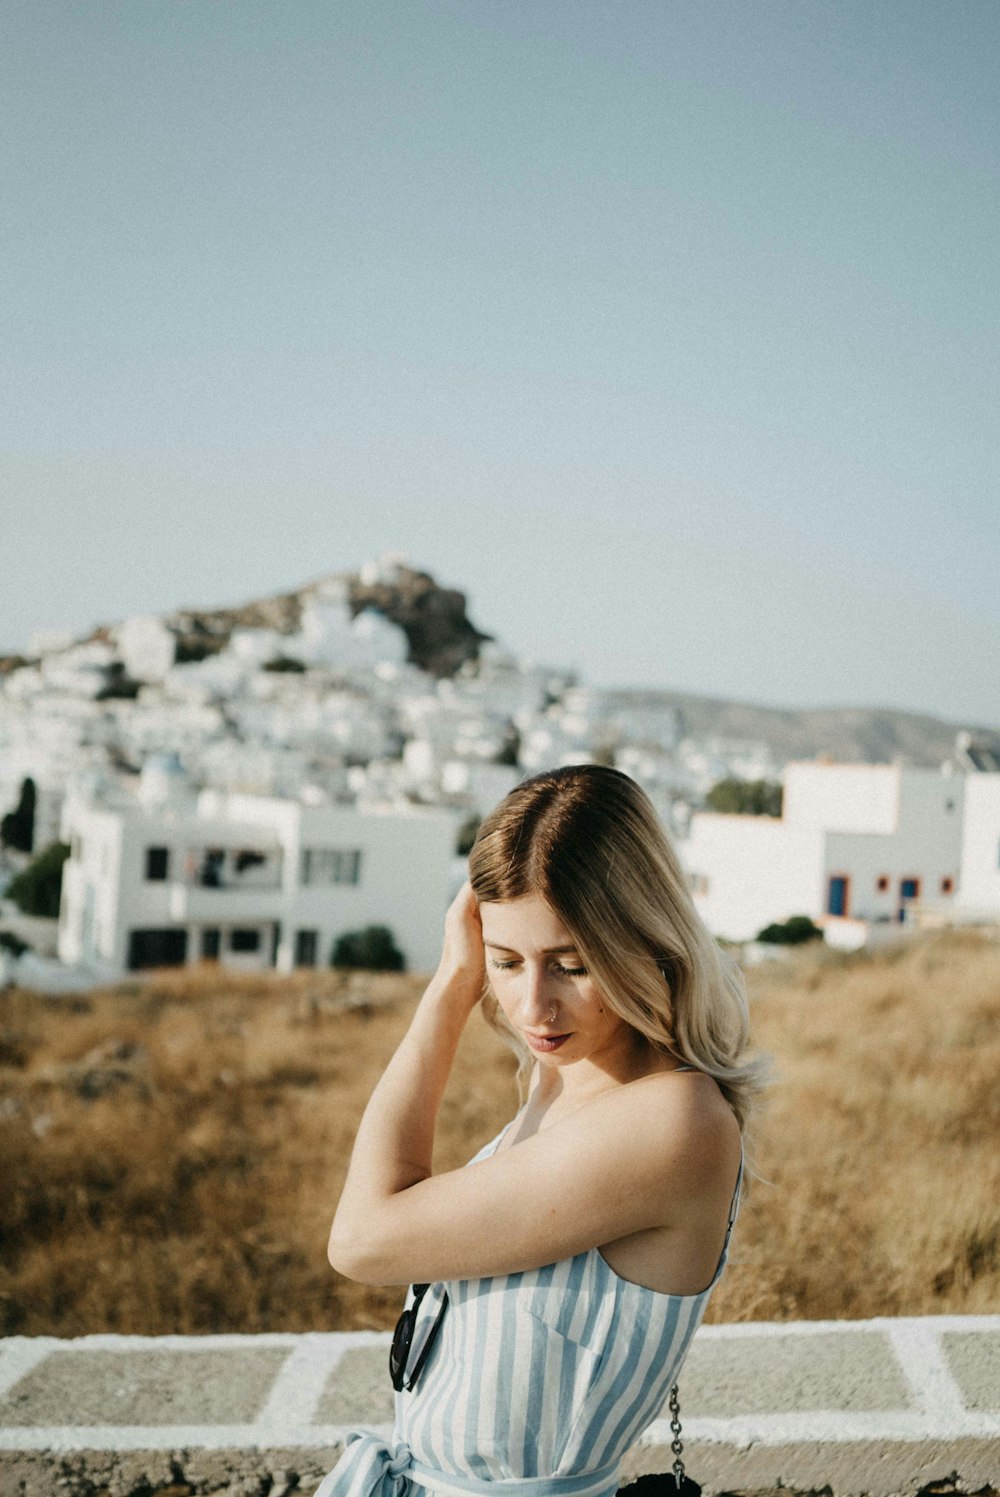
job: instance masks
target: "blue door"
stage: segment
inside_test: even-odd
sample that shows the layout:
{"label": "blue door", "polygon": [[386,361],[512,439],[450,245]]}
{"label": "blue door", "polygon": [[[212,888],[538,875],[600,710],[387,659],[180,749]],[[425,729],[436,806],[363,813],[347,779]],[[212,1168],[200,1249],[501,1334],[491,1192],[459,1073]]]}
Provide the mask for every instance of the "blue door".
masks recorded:
{"label": "blue door", "polygon": [[847,915],[848,893],[848,876],[834,875],[829,877],[827,911],[830,915],[843,916]]}
{"label": "blue door", "polygon": [[899,888],[899,904],[897,912],[897,920],[902,923],[905,919],[907,903],[917,898],[919,894],[919,879],[914,877],[900,879]]}

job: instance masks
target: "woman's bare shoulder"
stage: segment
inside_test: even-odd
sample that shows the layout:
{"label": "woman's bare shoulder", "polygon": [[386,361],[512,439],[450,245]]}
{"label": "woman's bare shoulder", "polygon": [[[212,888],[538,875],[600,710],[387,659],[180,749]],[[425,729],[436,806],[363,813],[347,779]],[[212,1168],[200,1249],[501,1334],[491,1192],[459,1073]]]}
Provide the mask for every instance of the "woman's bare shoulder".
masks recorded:
{"label": "woman's bare shoulder", "polygon": [[636,1125],[655,1130],[669,1148],[669,1167],[675,1175],[679,1166],[692,1175],[692,1183],[707,1184],[714,1177],[728,1178],[735,1170],[741,1157],[742,1137],[738,1120],[716,1080],[706,1072],[696,1069],[691,1071],[659,1070],[625,1084],[623,1090],[629,1092],[630,1110]]}

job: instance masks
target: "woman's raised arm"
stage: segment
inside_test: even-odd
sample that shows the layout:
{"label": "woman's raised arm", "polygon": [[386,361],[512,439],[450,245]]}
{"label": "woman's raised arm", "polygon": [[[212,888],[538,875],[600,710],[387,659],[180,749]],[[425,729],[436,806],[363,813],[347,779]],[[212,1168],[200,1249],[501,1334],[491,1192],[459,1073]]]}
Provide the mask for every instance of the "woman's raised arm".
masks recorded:
{"label": "woman's raised arm", "polygon": [[332,1266],[351,1277],[358,1277],[351,1269],[388,1203],[403,1191],[431,1175],[436,1117],[462,1032],[483,991],[485,964],[478,906],[469,884],[465,884],[447,912],[442,958],[405,1035],[368,1101],[354,1144],[349,1168],[331,1228],[327,1253]]}
{"label": "woman's raised arm", "polygon": [[719,1173],[732,1174],[734,1123],[724,1102],[706,1104],[707,1079],[657,1074],[604,1092],[562,1122],[471,1166],[423,1177],[379,1198],[349,1236],[331,1238],[330,1263],[348,1276],[369,1284],[397,1284],[513,1273],[558,1261],[640,1230],[677,1222],[707,1195],[717,1194]]}

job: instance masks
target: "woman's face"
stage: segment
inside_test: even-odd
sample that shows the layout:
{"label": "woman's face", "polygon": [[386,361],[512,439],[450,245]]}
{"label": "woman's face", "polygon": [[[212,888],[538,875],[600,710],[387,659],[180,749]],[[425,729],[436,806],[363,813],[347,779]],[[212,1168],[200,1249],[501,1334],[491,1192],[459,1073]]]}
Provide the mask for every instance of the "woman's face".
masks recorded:
{"label": "woman's face", "polygon": [[630,1053],[636,1037],[630,1026],[604,1006],[573,939],[551,907],[538,895],[533,894],[510,900],[480,904],[488,976],[504,1014],[544,1065],[558,1068],[582,1059],[612,1063]]}

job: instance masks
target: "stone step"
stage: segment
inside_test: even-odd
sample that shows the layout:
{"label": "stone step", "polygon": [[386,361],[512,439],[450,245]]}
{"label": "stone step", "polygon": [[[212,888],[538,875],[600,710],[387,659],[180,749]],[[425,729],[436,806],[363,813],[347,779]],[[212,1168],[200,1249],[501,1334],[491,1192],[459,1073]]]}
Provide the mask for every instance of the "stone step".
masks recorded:
{"label": "stone step", "polygon": [[[339,1456],[348,1429],[363,1427],[390,1439],[393,1414],[386,1332],[261,1335],[22,1337],[0,1338],[0,1491],[4,1497],[80,1497],[223,1492],[249,1497],[308,1496]],[[946,1316],[843,1321],[702,1325],[691,1347],[679,1382],[685,1463],[707,1494],[828,1490],[836,1497],[911,1497],[925,1487],[971,1493],[1000,1486],[1000,1316]],[[623,1461],[621,1481],[672,1466],[667,1410]]]}

